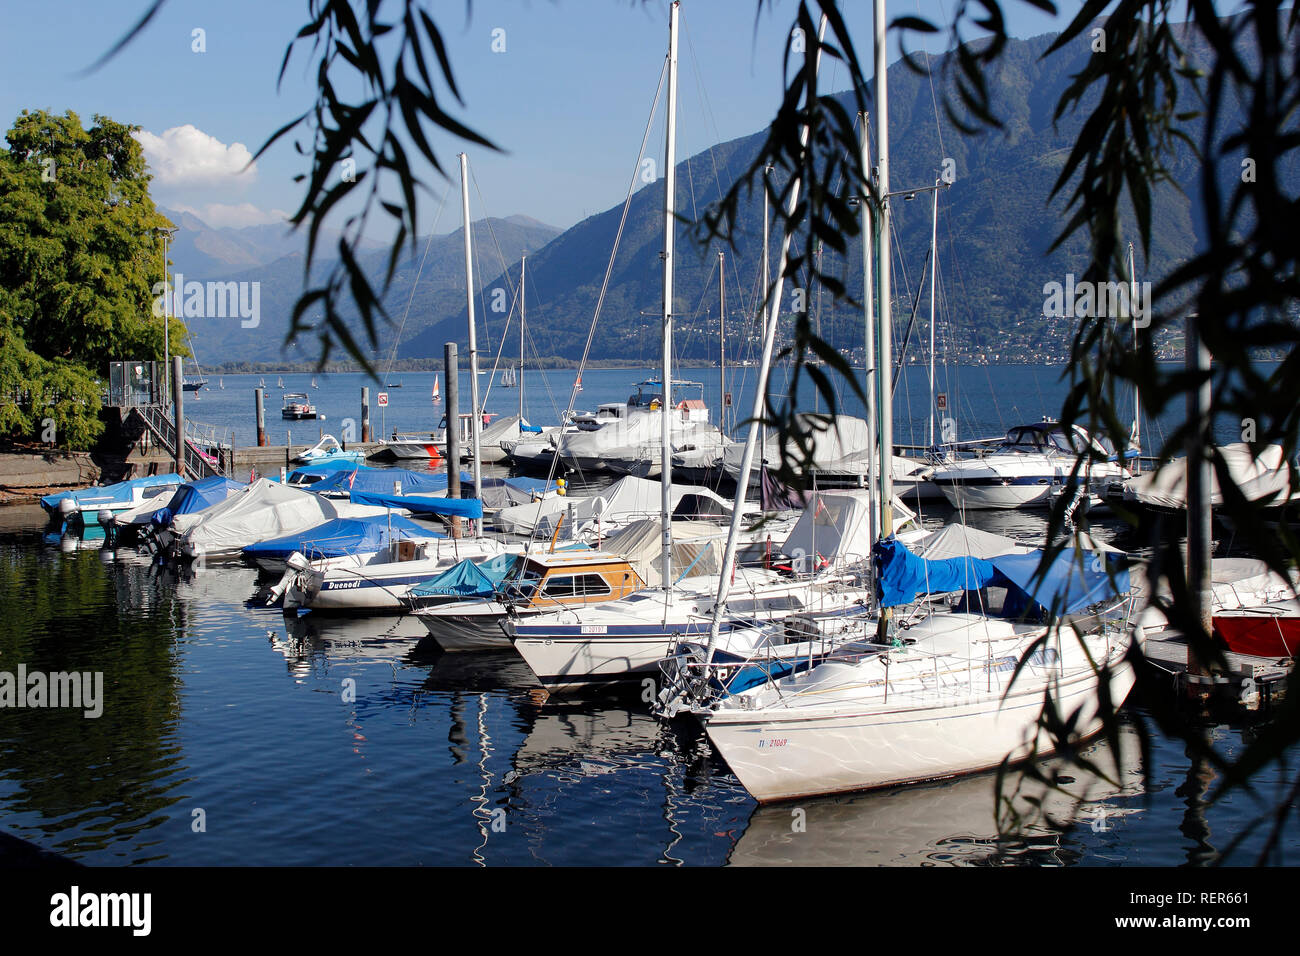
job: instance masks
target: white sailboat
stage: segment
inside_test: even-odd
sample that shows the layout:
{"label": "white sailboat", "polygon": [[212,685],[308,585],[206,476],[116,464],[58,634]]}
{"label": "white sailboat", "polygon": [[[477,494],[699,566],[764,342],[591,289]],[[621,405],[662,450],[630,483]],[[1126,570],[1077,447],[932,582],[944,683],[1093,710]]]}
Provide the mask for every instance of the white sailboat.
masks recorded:
{"label": "white sailboat", "polygon": [[436,374],[432,388],[431,399],[433,405],[441,404],[442,400],[440,388],[440,382],[438,377]]}
{"label": "white sailboat", "polygon": [[[1040,575],[1038,553],[985,560],[966,555],[931,563],[909,554],[893,536],[892,514],[881,508],[877,615],[861,617],[854,642],[802,671],[718,697],[702,717],[710,740],[750,794],[761,802],[914,782],[992,768],[1007,758],[1051,747],[1039,726],[1046,696],[1064,716],[1078,712],[1075,731],[1084,736],[1100,727],[1099,689],[1107,681],[1110,701],[1121,704],[1135,678],[1123,656],[1127,647],[1127,572],[1110,574],[1105,559],[1086,559],[1068,548]],[[876,315],[880,317],[874,355],[868,354],[869,393],[874,397],[878,437],[878,501],[892,500],[892,404],[890,400],[890,256],[888,145],[884,2],[875,0],[875,65],[879,153],[876,196],[863,203],[864,237],[874,236],[877,253]],[[961,605],[927,600],[928,592],[966,592]],[[869,170],[865,117],[862,167]],[[1072,615],[1071,627],[1061,627],[1062,613]]]}

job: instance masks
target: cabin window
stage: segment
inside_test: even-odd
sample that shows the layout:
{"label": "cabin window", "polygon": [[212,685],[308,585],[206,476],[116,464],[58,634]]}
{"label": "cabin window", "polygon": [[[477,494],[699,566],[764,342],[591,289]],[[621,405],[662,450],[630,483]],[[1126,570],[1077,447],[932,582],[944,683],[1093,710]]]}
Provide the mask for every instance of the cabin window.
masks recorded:
{"label": "cabin window", "polygon": [[547,580],[542,592],[545,597],[556,600],[610,595],[612,591],[607,582],[598,574],[575,575],[553,576]]}

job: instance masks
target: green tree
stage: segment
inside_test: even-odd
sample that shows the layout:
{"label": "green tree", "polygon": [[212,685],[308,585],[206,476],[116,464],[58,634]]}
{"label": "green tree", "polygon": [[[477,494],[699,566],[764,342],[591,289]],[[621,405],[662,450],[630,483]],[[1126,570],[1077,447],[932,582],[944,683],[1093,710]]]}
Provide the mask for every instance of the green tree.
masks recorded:
{"label": "green tree", "polygon": [[[163,356],[163,322],[153,314],[152,286],[164,273],[159,232],[173,226],[155,207],[149,193],[150,176],[134,128],[98,115],[88,130],[73,111],[60,116],[43,111],[23,111],[5,137],[10,148],[0,156],[0,331],[6,357],[0,364],[0,429],[10,436],[40,437],[51,418],[58,445],[84,448],[101,432],[98,378],[105,376],[110,358],[153,359]],[[172,354],[185,354],[183,324],[171,322]]]}

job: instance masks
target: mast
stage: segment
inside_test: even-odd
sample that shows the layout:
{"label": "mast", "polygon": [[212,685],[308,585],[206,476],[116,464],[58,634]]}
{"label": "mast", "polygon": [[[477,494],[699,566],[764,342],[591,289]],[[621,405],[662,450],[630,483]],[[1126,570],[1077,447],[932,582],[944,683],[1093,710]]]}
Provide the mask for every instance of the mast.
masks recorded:
{"label": "mast", "polygon": [[935,308],[937,277],[937,202],[941,180],[936,180],[933,194],[930,293],[930,311],[929,380],[930,400],[928,445],[931,449],[935,447],[936,392],[935,385]]}
{"label": "mast", "polygon": [[528,320],[528,300],[523,296],[528,286],[528,255],[519,260],[519,381],[515,382],[515,388],[519,389],[519,424],[524,425],[524,330]]}
{"label": "mast", "polygon": [[[874,35],[874,67],[879,157],[877,168],[877,184],[880,200],[880,210],[875,222],[877,246],[877,312],[879,326],[878,345],[877,406],[879,451],[878,470],[878,487],[880,515],[879,533],[882,539],[893,535],[892,492],[892,397],[890,385],[892,364],[891,322],[891,248],[890,239],[888,105],[887,94],[887,25],[884,0],[873,0]],[[878,641],[885,642],[892,624],[892,610],[883,607],[879,616]]]}
{"label": "mast", "polygon": [[727,411],[726,396],[726,338],[725,315],[725,252],[718,251],[719,271],[720,317],[720,403],[719,426],[725,436]]}
{"label": "mast", "polygon": [[670,33],[668,57],[668,86],[665,162],[663,311],[663,331],[662,364],[663,392],[661,404],[662,564],[662,582],[665,593],[672,588],[671,530],[672,452],[671,434],[672,408],[672,319],[673,297],[673,260],[675,221],[675,169],[677,86],[677,45],[679,2],[674,0],[670,8]]}
{"label": "mast", "polygon": [[[769,220],[770,214],[770,198],[768,190],[768,178],[773,166],[769,165],[764,168],[763,209],[763,222],[762,293],[765,298],[770,292],[769,238],[770,230]],[[764,466],[766,453],[766,429],[760,429],[759,442],[759,461],[760,473]],[[760,489],[759,504],[762,509],[762,494],[760,481]],[[761,412],[761,406],[755,403],[755,408]],[[761,316],[766,324],[766,312]],[[768,301],[764,298],[764,311]]]}
{"label": "mast", "polygon": [[[1132,470],[1133,475],[1141,473],[1140,407],[1140,391],[1137,377],[1134,379],[1134,416],[1130,434],[1129,446],[1137,451]],[[1129,242],[1130,287],[1129,292],[1129,309],[1132,315],[1133,324],[1134,348],[1136,352],[1138,335],[1137,314],[1133,306],[1137,301],[1138,291],[1133,243]],[[1124,463],[1122,459],[1119,466],[1123,467]]]}
{"label": "mast", "polygon": [[[865,182],[860,208],[862,247],[864,329],[864,390],[868,405],[866,412],[869,464],[878,460],[877,431],[875,416],[877,378],[876,369],[877,363],[875,333],[874,286],[872,256],[873,250],[872,233],[874,217],[868,188]],[[870,147],[869,114],[859,113],[861,128],[861,163],[864,177],[870,178]],[[868,540],[874,542],[878,529],[878,520],[875,509],[868,508]]]}
{"label": "mast", "polygon": [[[467,155],[462,152],[459,156],[460,163],[466,278],[467,286],[468,336],[470,367],[471,412],[470,418],[474,492],[475,499],[482,500],[482,493],[480,458],[480,440],[481,418],[478,372],[473,278],[472,269],[472,248],[467,165]],[[459,467],[459,462],[449,462],[449,467]],[[458,427],[458,423],[449,423],[449,427]]]}
{"label": "mast", "polygon": [[[793,233],[788,228],[782,238],[776,289],[766,302],[767,314],[753,408],[743,454],[728,537],[719,578],[718,592],[713,606],[706,663],[711,664],[720,632],[721,618],[729,593],[731,576],[734,569],[739,533],[742,522],[742,509],[752,468],[757,439],[763,430],[761,420],[765,402],[780,303]],[[787,222],[798,206],[802,175],[796,171],[787,202]],[[813,63],[814,79],[818,71],[821,55],[821,45],[828,19],[823,13],[819,25],[818,46]],[[808,148],[810,127],[805,122],[800,131],[801,148]],[[816,95],[815,83],[809,83],[807,93],[810,105]]]}

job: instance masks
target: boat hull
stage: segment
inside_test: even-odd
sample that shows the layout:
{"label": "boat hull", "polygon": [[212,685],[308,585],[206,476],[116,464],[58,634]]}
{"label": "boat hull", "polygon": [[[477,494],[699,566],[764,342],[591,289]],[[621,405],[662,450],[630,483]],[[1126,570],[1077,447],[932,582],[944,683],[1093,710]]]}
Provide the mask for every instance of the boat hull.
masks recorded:
{"label": "boat hull", "polygon": [[1296,612],[1269,614],[1256,612],[1230,613],[1213,615],[1213,631],[1232,652],[1247,655],[1272,658],[1292,657],[1300,645],[1300,616]]}
{"label": "boat hull", "polygon": [[[1034,745],[1043,701],[1043,686],[1033,682],[991,711],[989,701],[978,697],[958,706],[936,699],[924,704],[905,700],[894,707],[882,706],[856,713],[851,710],[822,714],[798,714],[789,710],[715,713],[706,721],[707,736],[748,791],[760,803],[915,783],[997,768],[1005,758],[1028,755]],[[1102,727],[1097,707],[1098,678],[1089,668],[1059,684],[1054,697],[1063,714],[1082,707],[1079,724],[1081,738],[1093,735]],[[1134,684],[1134,673],[1126,661],[1114,664],[1110,676],[1111,700],[1123,701]],[[1038,753],[1047,752],[1047,738],[1038,737]]]}

